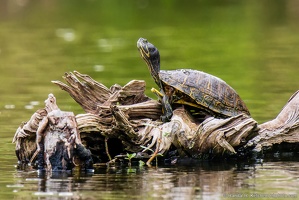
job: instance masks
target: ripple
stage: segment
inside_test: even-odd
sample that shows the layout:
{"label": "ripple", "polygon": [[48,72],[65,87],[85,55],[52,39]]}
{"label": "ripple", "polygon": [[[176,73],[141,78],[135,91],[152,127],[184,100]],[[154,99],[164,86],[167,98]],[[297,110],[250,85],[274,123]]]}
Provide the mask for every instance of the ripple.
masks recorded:
{"label": "ripple", "polygon": [[63,197],[69,197],[75,195],[71,192],[60,192],[58,195],[58,196]]}
{"label": "ripple", "polygon": [[34,192],[34,195],[37,196],[52,196],[65,197],[69,197],[74,196],[74,193],[72,192],[56,192],[50,191],[48,192]]}
{"label": "ripple", "polygon": [[25,105],[24,108],[30,110],[34,108],[34,106],[32,105]]}
{"label": "ripple", "polygon": [[102,65],[94,65],[93,69],[95,70],[93,71],[99,72],[104,71],[105,67]]}
{"label": "ripple", "polygon": [[7,188],[22,188],[25,186],[22,184],[15,184],[11,185],[6,185]]}
{"label": "ripple", "polygon": [[15,109],[15,105],[11,104],[8,104],[3,107],[6,109]]}
{"label": "ripple", "polygon": [[112,45],[109,41],[108,39],[99,39],[98,41],[98,45],[100,49],[104,52],[111,52],[112,50]]}
{"label": "ripple", "polygon": [[73,29],[67,28],[58,28],[60,29],[56,29],[56,36],[61,38],[68,42],[74,41],[75,39],[75,31]]}
{"label": "ripple", "polygon": [[34,192],[34,195],[37,196],[53,196],[58,194],[55,192]]}
{"label": "ripple", "polygon": [[30,101],[30,105],[36,106],[40,104],[40,102],[38,101]]}

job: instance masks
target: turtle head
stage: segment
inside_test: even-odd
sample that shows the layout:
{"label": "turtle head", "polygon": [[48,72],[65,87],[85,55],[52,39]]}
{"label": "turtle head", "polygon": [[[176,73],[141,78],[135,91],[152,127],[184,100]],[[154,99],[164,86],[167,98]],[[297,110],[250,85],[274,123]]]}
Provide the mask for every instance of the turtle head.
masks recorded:
{"label": "turtle head", "polygon": [[137,42],[137,47],[141,55],[141,56],[145,61],[149,69],[152,76],[157,84],[159,85],[159,80],[160,62],[160,57],[158,49],[152,44],[145,39],[144,38],[140,38]]}

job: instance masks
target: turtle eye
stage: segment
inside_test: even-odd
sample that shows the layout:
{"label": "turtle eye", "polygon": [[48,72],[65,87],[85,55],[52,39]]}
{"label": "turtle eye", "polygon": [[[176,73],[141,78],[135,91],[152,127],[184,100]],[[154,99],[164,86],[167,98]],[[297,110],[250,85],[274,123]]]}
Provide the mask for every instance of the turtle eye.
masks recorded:
{"label": "turtle eye", "polygon": [[156,56],[154,55],[158,54],[158,52],[156,48],[154,47],[150,47],[149,50],[149,54],[152,56]]}
{"label": "turtle eye", "polygon": [[150,48],[149,51],[150,53],[154,53],[155,51],[155,49],[154,48]]}

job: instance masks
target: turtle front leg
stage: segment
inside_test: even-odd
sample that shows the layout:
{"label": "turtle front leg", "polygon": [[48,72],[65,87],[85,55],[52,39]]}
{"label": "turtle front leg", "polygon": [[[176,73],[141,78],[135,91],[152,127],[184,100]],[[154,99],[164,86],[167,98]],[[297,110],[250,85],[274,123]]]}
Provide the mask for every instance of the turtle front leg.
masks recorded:
{"label": "turtle front leg", "polygon": [[170,121],[173,114],[173,111],[171,105],[169,101],[169,97],[166,95],[164,95],[162,99],[162,107],[163,115],[161,116],[161,120],[164,122],[168,122]]}
{"label": "turtle front leg", "polygon": [[161,101],[163,114],[161,117],[161,120],[164,122],[169,122],[173,114],[173,111],[171,106],[169,97],[165,94],[163,90],[160,91],[160,93],[157,89],[153,88],[150,90],[155,94],[156,94],[160,101]]}

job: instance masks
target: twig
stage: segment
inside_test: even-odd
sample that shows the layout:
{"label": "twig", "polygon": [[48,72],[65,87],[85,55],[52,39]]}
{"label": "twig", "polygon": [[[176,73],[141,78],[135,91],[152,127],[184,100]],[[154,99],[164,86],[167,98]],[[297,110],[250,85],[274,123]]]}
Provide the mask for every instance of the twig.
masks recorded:
{"label": "twig", "polygon": [[105,150],[109,160],[110,162],[112,159],[109,152],[108,145],[108,139],[110,138],[106,137],[105,138]]}
{"label": "twig", "polygon": [[160,129],[159,128],[160,132],[160,138],[158,139],[155,152],[153,154],[146,163],[147,165],[147,166],[151,167],[151,163],[152,161],[157,155],[159,151],[161,141],[162,135],[162,130]]}

